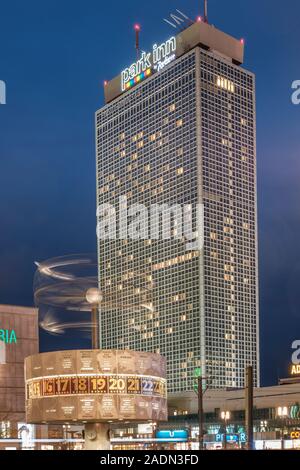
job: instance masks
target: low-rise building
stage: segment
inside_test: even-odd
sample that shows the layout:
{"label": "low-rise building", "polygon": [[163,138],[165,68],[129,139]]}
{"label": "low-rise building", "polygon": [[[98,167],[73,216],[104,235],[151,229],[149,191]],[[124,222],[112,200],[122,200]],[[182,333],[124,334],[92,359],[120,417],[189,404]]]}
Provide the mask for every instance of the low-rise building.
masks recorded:
{"label": "low-rise building", "polygon": [[30,440],[34,437],[34,429],[25,423],[25,394],[24,371],[24,361],[25,357],[37,353],[39,349],[38,330],[38,311],[34,308],[6,305],[0,305],[0,448],[20,448],[20,440],[24,442]]}
{"label": "low-rise building", "polygon": [[[280,380],[280,385],[254,389],[254,444],[257,449],[279,448],[300,448],[300,380],[294,378],[292,382],[288,379]],[[205,433],[204,442],[207,448],[220,448],[224,442],[225,424],[221,417],[222,412],[228,412],[229,419],[226,424],[226,436],[229,447],[243,447],[247,439],[245,427],[245,393],[244,389],[232,390],[212,390],[208,388],[204,393],[204,409],[205,421],[204,425]],[[198,440],[199,425],[198,410],[198,399],[195,392],[181,394],[172,394],[169,398],[169,428],[180,428],[189,429],[190,442]]]}
{"label": "low-rise building", "polygon": [[[278,386],[254,388],[254,445],[256,449],[300,449],[300,377],[291,379],[281,379]],[[170,394],[168,398],[169,410],[169,417],[168,422],[158,425],[154,423],[150,426],[140,426],[134,429],[120,428],[114,429],[112,443],[116,449],[143,449],[147,448],[162,449],[199,449],[199,430],[198,397],[196,392]],[[245,391],[241,389],[216,390],[207,388],[204,392],[203,402],[204,408],[204,447],[210,450],[222,448],[225,440],[228,449],[239,449],[245,447],[247,442],[247,436],[245,426]],[[222,420],[222,412],[227,412],[227,421]]]}

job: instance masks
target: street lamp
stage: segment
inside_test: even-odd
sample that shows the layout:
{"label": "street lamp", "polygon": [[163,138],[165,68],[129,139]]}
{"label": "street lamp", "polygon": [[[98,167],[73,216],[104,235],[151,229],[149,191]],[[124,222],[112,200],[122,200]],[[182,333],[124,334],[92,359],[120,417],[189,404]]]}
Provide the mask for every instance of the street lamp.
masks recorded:
{"label": "street lamp", "polygon": [[204,414],[203,401],[203,397],[208,388],[208,377],[202,376],[202,367],[197,367],[194,371],[194,376],[195,380],[194,389],[198,396],[198,411],[199,433],[199,450],[203,450],[204,446]]}
{"label": "street lamp", "polygon": [[[277,415],[282,421],[282,423],[284,419],[288,417],[288,409],[285,405],[284,407],[278,407],[277,410]],[[280,428],[281,440],[281,449],[284,449],[284,432],[283,427]]]}
{"label": "street lamp", "polygon": [[91,313],[92,335],[92,348],[95,349],[99,349],[99,329],[98,320],[99,320],[98,316],[99,306],[103,299],[103,295],[102,294],[98,288],[91,288],[87,290],[86,294],[86,298],[87,302],[91,305]]}
{"label": "street lamp", "polygon": [[[154,440],[156,436],[157,422],[151,422],[152,432],[152,439]],[[158,448],[156,443],[154,443],[154,450],[158,450],[156,449]]]}
{"label": "street lamp", "polygon": [[230,418],[230,412],[228,411],[222,411],[221,414],[221,418],[224,422],[225,429],[224,436],[224,448],[226,451],[227,447],[227,424]]}

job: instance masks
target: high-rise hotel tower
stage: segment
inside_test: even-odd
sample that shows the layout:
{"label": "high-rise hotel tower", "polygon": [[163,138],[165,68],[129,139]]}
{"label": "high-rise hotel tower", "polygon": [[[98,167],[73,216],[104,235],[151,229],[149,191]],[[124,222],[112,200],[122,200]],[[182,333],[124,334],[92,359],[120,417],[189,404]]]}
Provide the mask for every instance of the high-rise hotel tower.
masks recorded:
{"label": "high-rise hotel tower", "polygon": [[[204,246],[188,250],[185,236],[169,239],[153,239],[149,234],[138,240],[129,236],[127,226],[123,224],[114,240],[109,237],[98,240],[99,272],[99,285],[104,294],[104,305],[100,317],[100,338],[102,348],[123,348],[159,352],[167,358],[169,392],[181,392],[193,389],[194,377],[201,366],[203,376],[209,377],[212,388],[244,387],[245,365],[254,365],[254,383],[259,386],[259,338],[256,191],[256,145],[255,82],[254,75],[242,68],[244,49],[243,41],[235,39],[204,22],[198,22],[160,45],[155,44],[150,53],[144,52],[138,60],[105,86],[106,105],[96,113],[97,185],[97,205],[107,204],[109,214],[116,217],[127,212],[135,203],[149,207],[154,204],[204,205]],[[180,229],[174,224],[173,235]]]}

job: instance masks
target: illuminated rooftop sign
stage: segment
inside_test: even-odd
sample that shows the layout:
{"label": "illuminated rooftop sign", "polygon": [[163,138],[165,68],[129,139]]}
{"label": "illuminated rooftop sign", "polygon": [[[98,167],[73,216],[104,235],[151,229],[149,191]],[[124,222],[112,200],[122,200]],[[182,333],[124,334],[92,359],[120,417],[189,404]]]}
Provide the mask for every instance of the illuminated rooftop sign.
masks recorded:
{"label": "illuminated rooftop sign", "polygon": [[133,86],[152,74],[155,71],[160,71],[173,60],[176,58],[176,37],[172,37],[160,45],[154,44],[152,53],[143,52],[140,59],[121,72],[121,90],[125,91],[129,89]]}
{"label": "illuminated rooftop sign", "polygon": [[300,375],[300,364],[296,365],[297,364],[293,364],[291,367],[291,375]]}

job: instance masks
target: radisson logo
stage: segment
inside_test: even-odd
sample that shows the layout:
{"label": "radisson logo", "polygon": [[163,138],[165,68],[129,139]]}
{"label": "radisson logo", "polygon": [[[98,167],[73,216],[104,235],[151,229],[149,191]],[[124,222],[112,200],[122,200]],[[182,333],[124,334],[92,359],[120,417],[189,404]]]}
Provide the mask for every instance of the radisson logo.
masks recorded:
{"label": "radisson logo", "polygon": [[14,330],[0,329],[0,341],[5,342],[3,343],[8,344],[17,343],[17,339],[16,334]]}
{"label": "radisson logo", "polygon": [[124,91],[130,89],[134,85],[138,83],[145,78],[151,75],[153,69],[159,71],[162,69],[176,57],[175,53],[176,51],[176,37],[171,37],[170,39],[160,45],[155,44],[153,47],[152,54],[150,53],[143,52],[139,60],[121,72],[121,90]]}

